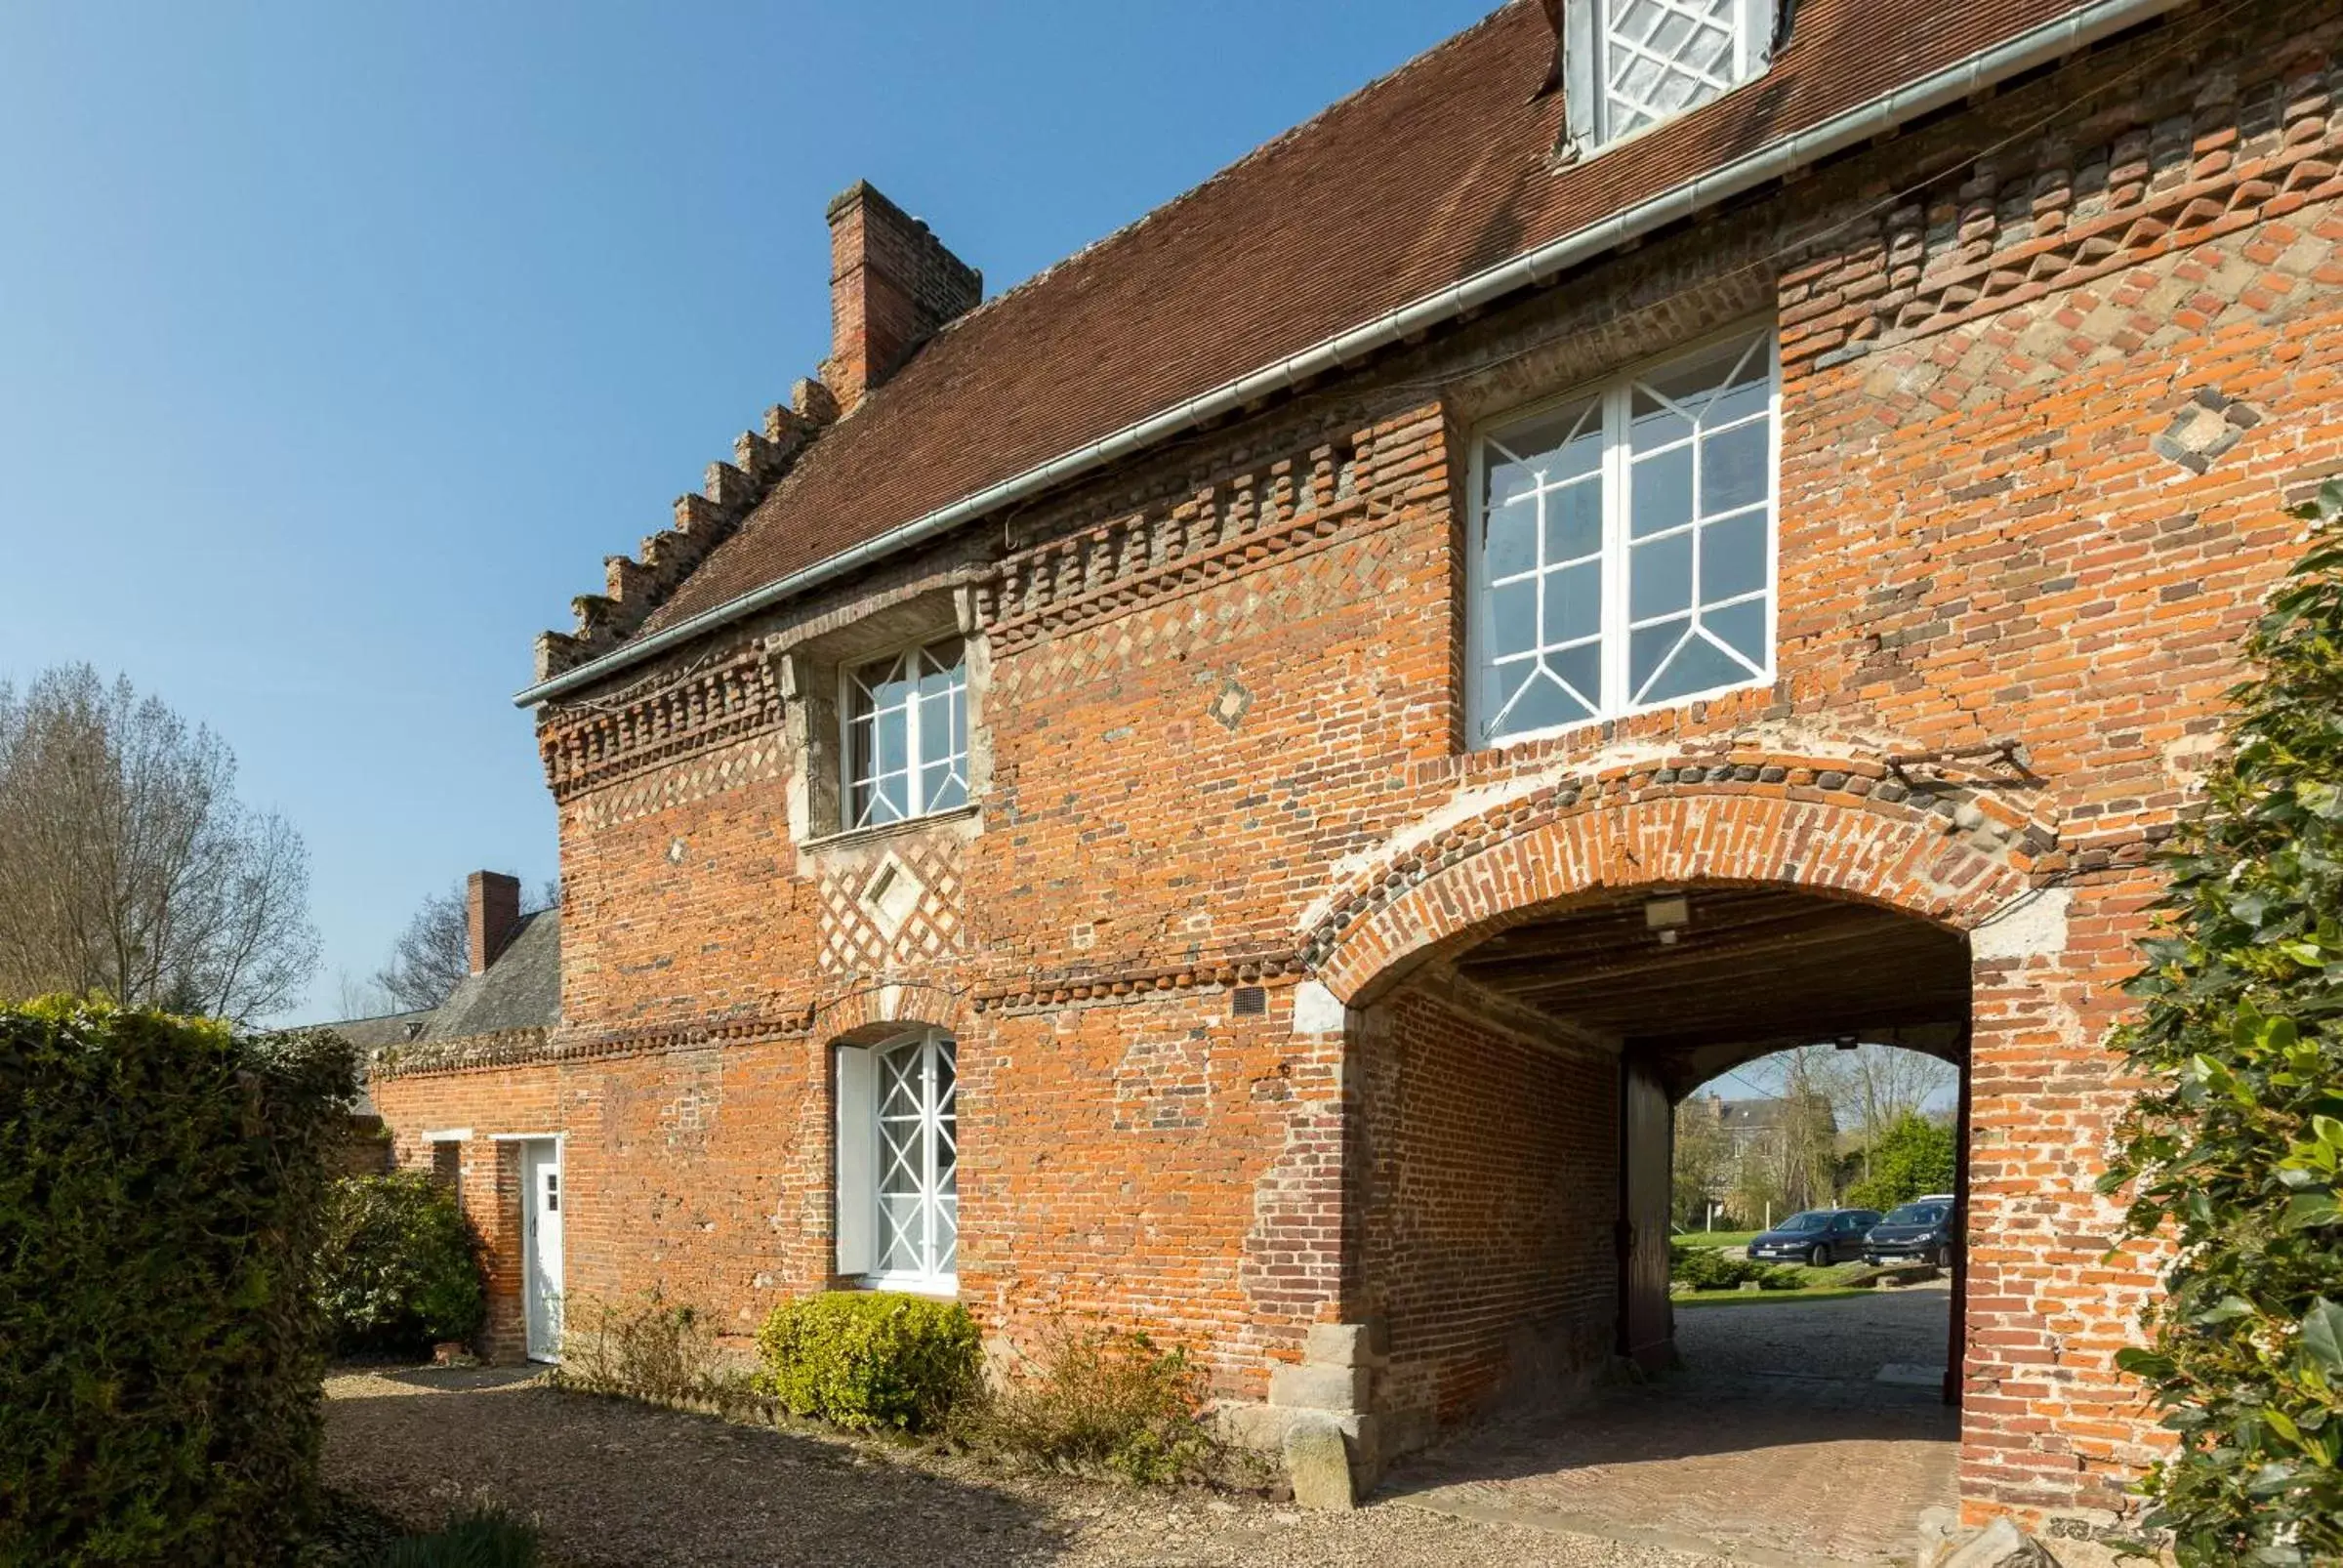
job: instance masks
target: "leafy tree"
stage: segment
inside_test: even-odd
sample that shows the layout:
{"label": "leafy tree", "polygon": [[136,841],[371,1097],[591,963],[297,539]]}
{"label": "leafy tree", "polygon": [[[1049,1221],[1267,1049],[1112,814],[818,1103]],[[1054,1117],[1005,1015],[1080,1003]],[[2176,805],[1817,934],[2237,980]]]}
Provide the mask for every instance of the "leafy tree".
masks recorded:
{"label": "leafy tree", "polygon": [[2179,1444],[2141,1483],[2155,1505],[2145,1523],[2171,1531],[2183,1565],[2343,1562],[2343,489],[2332,483],[2299,515],[2314,521],[2312,548],[2250,635],[2245,648],[2258,673],[2229,694],[2237,710],[2229,757],[2208,779],[2208,808],[2170,854],[2169,932],[2142,944],[2151,966],[2130,984],[2145,1010],[2116,1040],[2148,1086],[2123,1124],[2103,1191],[2133,1188],[2126,1227],[2135,1235],[2168,1233],[2176,1243],[2163,1297],[2143,1315],[2150,1344],[2121,1351],[2117,1363],[2146,1383]]}
{"label": "leafy tree", "polygon": [[1893,1122],[1870,1149],[1867,1162],[1872,1174],[1848,1189],[1845,1202],[1852,1207],[1885,1210],[1924,1194],[1952,1192],[1958,1148],[1953,1129],[1909,1110]]}

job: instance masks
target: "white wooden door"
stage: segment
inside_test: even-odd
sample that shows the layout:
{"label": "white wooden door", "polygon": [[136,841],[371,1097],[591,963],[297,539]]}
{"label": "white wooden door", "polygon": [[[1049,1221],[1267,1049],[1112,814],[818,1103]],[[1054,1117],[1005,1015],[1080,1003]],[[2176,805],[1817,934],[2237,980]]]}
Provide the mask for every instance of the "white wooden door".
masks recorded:
{"label": "white wooden door", "polygon": [[532,1139],[523,1144],[522,1159],[527,1355],[533,1360],[557,1361],[561,1331],[562,1257],[562,1212],[565,1199],[558,1140]]}

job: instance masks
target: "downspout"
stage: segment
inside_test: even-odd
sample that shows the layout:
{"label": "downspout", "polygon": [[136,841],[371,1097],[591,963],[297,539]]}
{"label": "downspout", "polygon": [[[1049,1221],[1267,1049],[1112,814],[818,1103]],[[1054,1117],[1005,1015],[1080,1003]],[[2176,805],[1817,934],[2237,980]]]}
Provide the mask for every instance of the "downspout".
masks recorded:
{"label": "downspout", "polygon": [[2133,26],[2195,0],[2095,0],[2077,10],[1814,127],[1741,157],[1595,224],[1546,243],[1112,433],[524,689],[513,699],[516,706],[532,707],[606,678],[629,666],[909,548],[927,542],[974,518],[1117,462],[1170,436],[1320,375],[1594,258],[1616,247]]}

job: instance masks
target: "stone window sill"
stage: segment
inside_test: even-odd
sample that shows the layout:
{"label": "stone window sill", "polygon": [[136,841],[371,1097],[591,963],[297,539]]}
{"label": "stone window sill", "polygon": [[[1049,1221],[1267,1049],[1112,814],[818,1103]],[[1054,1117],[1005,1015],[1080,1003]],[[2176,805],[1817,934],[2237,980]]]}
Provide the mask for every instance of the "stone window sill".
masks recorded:
{"label": "stone window sill", "polygon": [[801,849],[810,851],[850,846],[883,840],[910,832],[972,821],[980,815],[980,803],[971,802],[964,805],[890,822],[830,833],[802,841]]}

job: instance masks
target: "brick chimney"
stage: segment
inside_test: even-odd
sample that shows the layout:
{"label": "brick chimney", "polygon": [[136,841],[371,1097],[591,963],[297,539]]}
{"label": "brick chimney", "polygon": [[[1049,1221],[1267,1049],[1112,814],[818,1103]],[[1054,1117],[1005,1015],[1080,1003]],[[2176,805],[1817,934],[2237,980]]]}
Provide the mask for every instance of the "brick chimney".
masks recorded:
{"label": "brick chimney", "polygon": [[510,942],[519,923],[520,883],[514,876],[488,871],[477,871],[469,875],[467,891],[469,951],[471,973],[483,973]]}
{"label": "brick chimney", "polygon": [[947,250],[923,222],[903,212],[869,184],[861,181],[832,200],[827,210],[832,249],[833,348],[819,374],[844,414],[903,364],[932,333],[982,300],[982,275]]}

